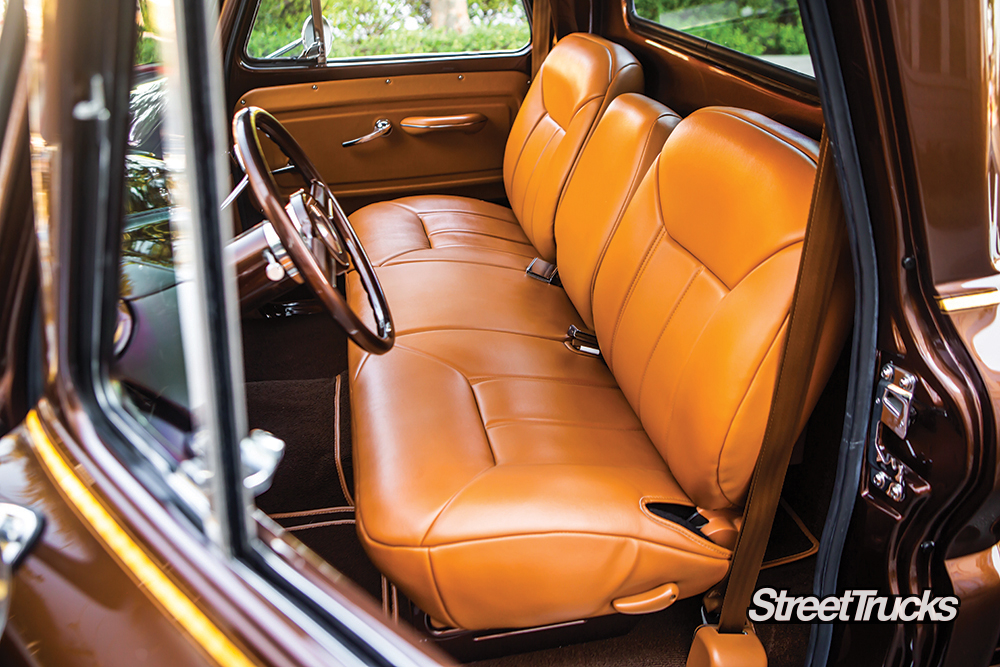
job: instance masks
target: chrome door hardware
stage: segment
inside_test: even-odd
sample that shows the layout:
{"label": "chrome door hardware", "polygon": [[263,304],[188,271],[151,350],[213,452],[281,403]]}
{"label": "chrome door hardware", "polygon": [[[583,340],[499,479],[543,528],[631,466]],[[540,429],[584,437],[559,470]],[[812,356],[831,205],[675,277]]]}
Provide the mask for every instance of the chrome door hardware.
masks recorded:
{"label": "chrome door hardware", "polygon": [[910,413],[913,391],[916,385],[916,376],[891,364],[887,363],[881,370],[882,382],[879,383],[879,399],[881,403],[881,422],[887,426],[901,439],[906,437],[910,419]]}
{"label": "chrome door hardware", "polygon": [[348,147],[369,142],[377,138],[388,135],[392,129],[391,123],[387,118],[377,119],[374,125],[374,129],[371,133],[355,139],[343,142],[342,147]]}
{"label": "chrome door hardware", "polygon": [[41,514],[31,509],[10,503],[0,503],[0,634],[2,634],[8,616],[14,571],[38,540],[44,525],[44,519]]}
{"label": "chrome door hardware", "polygon": [[889,500],[898,505],[911,497],[920,497],[929,492],[930,486],[920,475],[890,451],[884,436],[884,429],[888,428],[902,440],[906,438],[913,414],[913,393],[917,385],[917,376],[890,363],[886,363],[880,370],[880,379],[876,388],[875,407],[880,413],[880,418],[872,432],[871,448],[868,455],[871,486],[880,490]]}

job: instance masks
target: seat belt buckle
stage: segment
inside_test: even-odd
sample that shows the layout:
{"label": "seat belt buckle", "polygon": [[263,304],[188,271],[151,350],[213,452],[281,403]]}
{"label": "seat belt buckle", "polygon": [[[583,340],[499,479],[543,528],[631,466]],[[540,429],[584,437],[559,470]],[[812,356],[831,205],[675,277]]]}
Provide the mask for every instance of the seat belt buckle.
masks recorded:
{"label": "seat belt buckle", "polygon": [[527,276],[536,280],[561,287],[561,282],[558,275],[558,269],[556,265],[543,260],[539,258],[534,258],[527,268],[525,272]]}
{"label": "seat belt buckle", "polygon": [[574,325],[570,325],[565,343],[572,351],[591,356],[600,357],[601,353],[596,335],[585,332],[581,330]]}

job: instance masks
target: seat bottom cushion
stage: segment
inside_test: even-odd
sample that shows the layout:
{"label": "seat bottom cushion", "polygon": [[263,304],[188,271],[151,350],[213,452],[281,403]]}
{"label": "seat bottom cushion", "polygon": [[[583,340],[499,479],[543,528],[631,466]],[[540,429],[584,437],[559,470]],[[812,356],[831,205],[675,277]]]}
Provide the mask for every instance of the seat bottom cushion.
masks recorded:
{"label": "seat bottom cushion", "polygon": [[424,610],[442,624],[470,629],[531,626],[613,613],[612,601],[676,582],[682,597],[700,593],[724,577],[730,553],[697,534],[651,514],[645,504],[652,502],[692,505],[667,468],[602,360],[573,352],[558,340],[502,331],[434,330],[399,335],[394,350],[383,356],[369,355],[352,346],[350,354],[358,531],[372,562]]}
{"label": "seat bottom cushion", "polygon": [[409,197],[369,205],[352,214],[350,219],[373,265],[379,267],[407,262],[452,260],[524,268],[537,254],[509,208],[483,201],[463,197],[430,195]]}

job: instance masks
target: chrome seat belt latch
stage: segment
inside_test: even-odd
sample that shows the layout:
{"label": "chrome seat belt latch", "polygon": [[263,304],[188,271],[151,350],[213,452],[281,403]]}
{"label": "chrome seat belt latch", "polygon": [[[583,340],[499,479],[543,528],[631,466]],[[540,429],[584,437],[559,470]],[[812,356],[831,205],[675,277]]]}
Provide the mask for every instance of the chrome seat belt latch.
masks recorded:
{"label": "chrome seat belt latch", "polygon": [[567,334],[567,339],[566,344],[574,351],[593,356],[600,357],[601,353],[596,335],[585,332],[581,330],[574,325],[570,325]]}
{"label": "chrome seat belt latch", "polygon": [[550,284],[561,286],[561,282],[559,278],[557,266],[539,258],[534,258],[527,268],[525,272],[528,277]]}

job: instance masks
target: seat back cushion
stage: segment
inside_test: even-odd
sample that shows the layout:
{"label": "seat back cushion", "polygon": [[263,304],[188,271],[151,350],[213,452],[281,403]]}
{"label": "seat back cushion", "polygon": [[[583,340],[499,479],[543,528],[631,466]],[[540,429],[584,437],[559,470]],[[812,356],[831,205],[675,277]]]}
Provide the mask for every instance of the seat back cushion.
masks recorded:
{"label": "seat back cushion", "polygon": [[548,261],[555,261],[554,221],[555,211],[571,169],[596,122],[614,98],[624,92],[642,92],[643,78],[641,66],[626,49],[595,35],[575,33],[563,38],[551,51],[530,88],[512,126],[505,151],[503,172],[506,191],[513,212],[540,256]]}
{"label": "seat back cushion", "polygon": [[[684,491],[699,507],[716,510],[742,504],[763,437],[784,339],[816,172],[818,150],[816,142],[757,114],[742,110],[716,107],[697,110],[678,125],[632,199],[598,269],[593,296],[595,327],[604,357],[646,431]],[[805,414],[811,411],[839,353],[850,322],[853,289],[849,278],[839,277],[824,329],[824,342],[813,374]]]}
{"label": "seat back cushion", "polygon": [[680,121],[680,117],[667,107],[642,95],[627,92],[612,101],[580,155],[567,184],[555,218],[556,255],[562,284],[587,327],[593,327],[592,294],[597,268],[629,202],[649,168],[656,160],[669,134]]}

